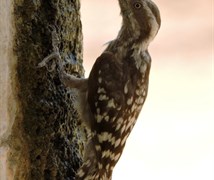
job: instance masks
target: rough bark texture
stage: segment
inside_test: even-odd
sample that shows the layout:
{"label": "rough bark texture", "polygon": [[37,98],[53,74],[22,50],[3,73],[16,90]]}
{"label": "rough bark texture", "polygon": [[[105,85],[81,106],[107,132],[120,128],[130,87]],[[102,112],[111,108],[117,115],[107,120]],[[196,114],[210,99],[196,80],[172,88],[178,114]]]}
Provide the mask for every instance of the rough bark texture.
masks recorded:
{"label": "rough bark texture", "polygon": [[75,91],[65,88],[59,80],[59,74],[57,68],[52,72],[48,72],[46,68],[37,69],[36,66],[43,58],[51,53],[52,49],[52,39],[51,35],[52,27],[55,27],[60,40],[59,47],[61,55],[66,61],[66,71],[77,76],[83,76],[82,59],[82,34],[79,10],[80,4],[78,0],[34,0],[15,0],[6,2],[11,4],[12,11],[13,37],[12,54],[14,55],[13,60],[9,59],[8,66],[10,77],[6,84],[10,85],[4,89],[12,94],[5,98],[8,102],[4,105],[7,112],[7,117],[1,119],[0,124],[9,119],[11,128],[2,133],[0,153],[6,149],[5,160],[8,179],[52,179],[74,179],[74,175],[81,162],[83,143],[80,126],[78,124],[78,115],[73,106],[76,95]]}

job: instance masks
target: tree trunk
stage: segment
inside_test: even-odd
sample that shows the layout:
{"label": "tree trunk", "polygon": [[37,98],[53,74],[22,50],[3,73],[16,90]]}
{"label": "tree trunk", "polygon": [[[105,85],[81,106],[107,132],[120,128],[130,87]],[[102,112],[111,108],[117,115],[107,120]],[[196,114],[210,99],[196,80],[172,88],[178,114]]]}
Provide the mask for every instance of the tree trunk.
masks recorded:
{"label": "tree trunk", "polygon": [[55,26],[59,40],[59,48],[61,55],[66,62],[66,71],[71,74],[75,74],[78,76],[83,76],[82,59],[82,34],[79,9],[80,5],[79,1],[51,0],[0,0],[0,96],[0,179],[19,179],[23,180],[28,179],[32,180],[49,179],[74,179],[74,175],[80,164],[82,159],[82,151],[84,147],[82,131],[78,119],[78,114],[73,105],[75,101],[76,95],[75,91],[70,89],[65,88],[59,79],[59,73],[57,68],[51,72],[44,68],[36,68],[38,63],[53,51],[51,32]]}

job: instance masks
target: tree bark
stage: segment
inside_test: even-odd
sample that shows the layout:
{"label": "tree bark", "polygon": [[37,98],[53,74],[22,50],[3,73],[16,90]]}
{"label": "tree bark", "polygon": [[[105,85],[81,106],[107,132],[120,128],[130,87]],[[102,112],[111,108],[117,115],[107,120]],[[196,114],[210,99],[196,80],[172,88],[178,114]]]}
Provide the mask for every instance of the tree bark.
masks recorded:
{"label": "tree bark", "polygon": [[0,179],[19,179],[23,180],[28,179],[32,180],[47,179],[73,179],[82,159],[82,151],[84,147],[84,136],[78,118],[78,114],[74,107],[74,103],[76,100],[76,92],[63,86],[59,78],[59,73],[57,67],[54,71],[50,72],[45,68],[36,68],[37,64],[42,61],[43,58],[51,53],[53,49],[52,44],[52,38],[51,33],[54,26],[59,38],[59,49],[62,57],[66,62],[66,71],[71,74],[75,74],[78,76],[83,76],[84,71],[82,67],[82,32],[80,18],[80,4],[79,0],[74,1],[56,0],[0,0],[0,13],[1,15],[0,26],[0,66],[0,152],[1,163],[0,164]]}

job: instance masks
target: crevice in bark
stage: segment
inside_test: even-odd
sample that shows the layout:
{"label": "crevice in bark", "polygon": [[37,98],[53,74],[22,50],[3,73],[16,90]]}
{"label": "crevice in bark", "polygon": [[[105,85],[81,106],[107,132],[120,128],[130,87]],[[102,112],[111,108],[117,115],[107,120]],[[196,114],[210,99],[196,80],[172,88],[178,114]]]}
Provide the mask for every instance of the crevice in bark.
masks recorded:
{"label": "crevice in bark", "polygon": [[[52,51],[51,26],[56,27],[58,36],[60,37],[60,45],[59,47],[61,55],[66,61],[66,71],[71,74],[74,73],[79,76],[83,76],[84,72],[82,65],[82,29],[80,19],[80,5],[79,1],[50,0],[14,0],[14,23],[15,27],[14,48],[14,53],[17,58],[17,62],[16,77],[16,91],[18,99],[19,111],[13,124],[11,135],[7,141],[10,149],[10,154],[7,160],[13,174],[14,179],[74,179],[75,173],[81,162],[84,143],[82,139],[82,131],[78,123],[78,115],[73,105],[76,100],[76,91],[64,87],[59,78],[58,68],[52,72],[48,72],[46,68],[37,69],[36,67],[39,62]],[[76,65],[72,64],[75,59]]]}

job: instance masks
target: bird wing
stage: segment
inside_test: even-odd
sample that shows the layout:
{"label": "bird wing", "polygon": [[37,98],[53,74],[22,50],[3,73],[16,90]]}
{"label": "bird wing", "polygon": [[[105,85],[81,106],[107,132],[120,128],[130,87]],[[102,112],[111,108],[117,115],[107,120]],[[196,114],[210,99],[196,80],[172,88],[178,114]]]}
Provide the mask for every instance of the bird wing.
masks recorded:
{"label": "bird wing", "polygon": [[[119,115],[120,111],[119,111],[123,106],[125,99],[125,94],[120,92],[124,92],[124,73],[122,64],[116,59],[112,53],[108,52],[104,52],[100,57],[98,57],[91,71],[88,82],[89,89],[88,92],[88,102],[95,120],[94,125],[97,133],[102,132],[112,132],[112,124]],[[98,126],[96,126],[99,125],[99,129]],[[93,124],[92,127],[93,129]]]}

